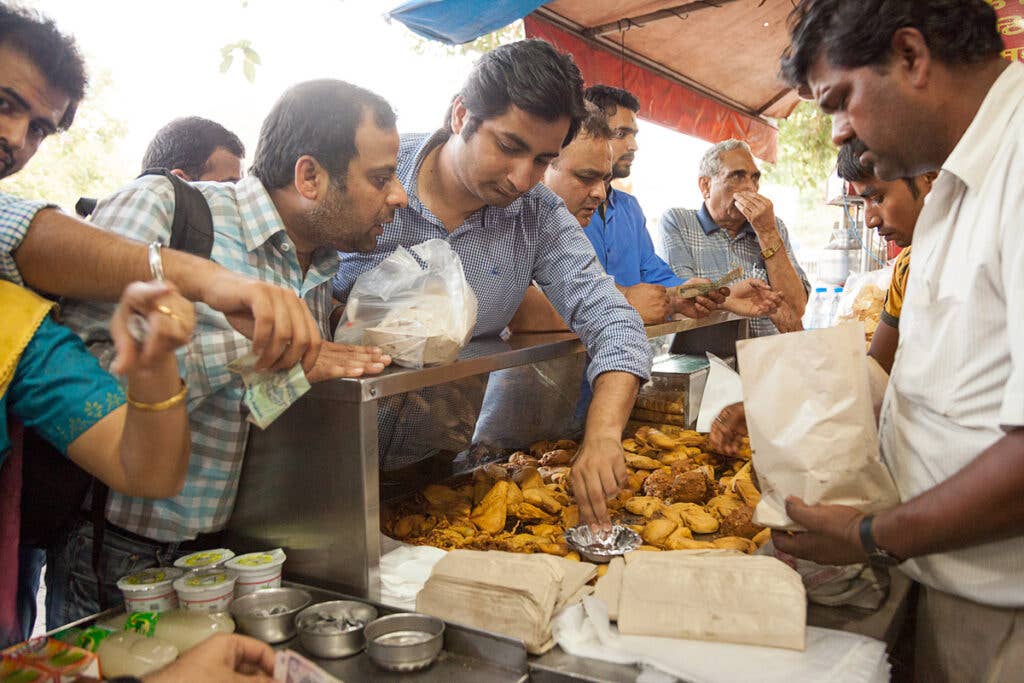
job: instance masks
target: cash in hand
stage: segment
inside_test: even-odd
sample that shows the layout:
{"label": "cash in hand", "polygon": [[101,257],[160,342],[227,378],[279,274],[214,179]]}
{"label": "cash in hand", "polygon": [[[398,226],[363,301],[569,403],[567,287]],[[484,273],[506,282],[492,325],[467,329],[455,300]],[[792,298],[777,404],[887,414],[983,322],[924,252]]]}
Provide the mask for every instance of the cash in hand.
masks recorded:
{"label": "cash in hand", "polygon": [[297,363],[292,369],[273,372],[254,370],[259,356],[251,352],[228,363],[227,369],[241,376],[245,387],[243,402],[249,409],[248,420],[264,430],[269,425],[311,388],[301,364]]}

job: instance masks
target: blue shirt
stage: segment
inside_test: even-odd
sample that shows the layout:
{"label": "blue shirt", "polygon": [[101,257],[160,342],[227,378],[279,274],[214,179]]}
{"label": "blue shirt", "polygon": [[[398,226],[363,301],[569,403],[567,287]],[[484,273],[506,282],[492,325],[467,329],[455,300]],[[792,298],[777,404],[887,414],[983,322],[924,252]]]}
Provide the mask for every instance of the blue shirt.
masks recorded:
{"label": "blue shirt", "polygon": [[28,428],[32,428],[64,454],[70,444],[105,416],[125,403],[125,394],[115,378],[103,370],[74,333],[46,316],[20,356],[10,384],[0,400],[0,464],[4,460],[11,446],[7,422],[8,414],[18,419]]}
{"label": "blue shirt", "polygon": [[[607,276],[575,218],[557,195],[540,183],[506,207],[483,206],[451,233],[421,201],[417,193],[419,167],[428,153],[447,140],[449,133],[444,129],[432,135],[402,135],[396,172],[408,195],[408,207],[397,210],[394,221],[386,226],[375,250],[369,253],[342,253],[340,269],[334,283],[335,298],[344,302],[358,276],[376,266],[399,246],[407,248],[433,238],[445,239],[461,259],[465,275],[479,302],[474,336],[498,335],[508,326],[532,280],[536,281],[563,319],[582,340],[593,360],[588,373],[590,380],[607,371],[625,371],[646,381],[650,376],[651,352],[641,319]],[[416,461],[439,448],[457,451],[468,445],[482,398],[482,387],[473,377],[465,382],[442,385],[421,391],[417,395],[403,394],[379,401],[379,442],[385,470]]]}
{"label": "blue shirt", "polygon": [[619,286],[628,287],[641,283],[654,284],[670,287],[682,284],[682,280],[674,274],[669,265],[656,254],[652,240],[646,226],[646,219],[636,198],[630,194],[611,187],[604,208],[604,217],[597,211],[584,230],[606,272],[611,275]]}

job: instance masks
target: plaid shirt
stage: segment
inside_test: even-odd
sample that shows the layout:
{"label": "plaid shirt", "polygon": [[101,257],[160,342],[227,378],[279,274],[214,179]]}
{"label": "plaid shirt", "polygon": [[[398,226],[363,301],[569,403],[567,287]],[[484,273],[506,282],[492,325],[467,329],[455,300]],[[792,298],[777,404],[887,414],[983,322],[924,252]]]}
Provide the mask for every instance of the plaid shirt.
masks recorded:
{"label": "plaid shirt", "polygon": [[[673,271],[684,281],[693,278],[718,279],[737,266],[743,269],[745,278],[768,280],[766,265],[761,253],[761,245],[751,225],[748,221],[733,238],[715,223],[703,204],[700,210],[673,208],[665,212],[660,221],[663,239],[663,247]],[[776,226],[788,257],[807,292],[812,289],[805,273],[795,258],[786,227],[780,218],[776,218]],[[768,317],[750,319],[750,334],[754,337],[778,334],[778,330]]]}
{"label": "plaid shirt", "polygon": [[26,234],[32,221],[41,209],[55,206],[44,202],[23,200],[12,195],[0,193],[0,279],[6,280],[22,286],[24,284],[13,257],[13,253],[20,245]]}
{"label": "plaid shirt", "polygon": [[[417,192],[418,168],[429,151],[446,140],[449,132],[442,130],[432,135],[403,135],[396,172],[409,197],[409,207],[397,210],[394,222],[386,227],[376,250],[367,254],[344,254],[335,285],[335,297],[344,302],[357,276],[381,263],[398,246],[409,247],[432,238],[445,239],[460,256],[467,279],[478,300],[478,316],[474,336],[493,336],[502,333],[516,312],[531,281],[536,281],[559,313],[582,340],[593,360],[588,373],[590,380],[607,371],[626,371],[646,381],[650,375],[651,351],[640,318],[615,287],[613,279],[604,272],[588,239],[560,198],[540,183],[505,208],[487,206],[475,212],[451,234],[420,200]],[[379,401],[380,452],[387,468],[416,461],[437,448],[457,451],[467,445],[482,397],[479,380],[447,385]]]}
{"label": "plaid shirt", "polygon": [[[114,524],[152,539],[165,542],[188,540],[199,533],[219,530],[225,525],[234,504],[248,432],[242,400],[243,386],[240,378],[225,368],[231,361],[251,351],[251,343],[230,326],[224,316],[201,304],[196,305],[196,331],[179,359],[189,386],[191,456],[184,489],[177,496],[160,500],[137,498],[111,493],[107,517]],[[250,176],[236,184],[196,183],[210,205],[215,235],[211,259],[229,270],[291,289],[304,299],[325,336],[329,335],[328,319],[331,308],[330,281],[337,269],[337,255],[329,250],[318,250],[304,278],[292,243],[274,205],[258,178]],[[93,215],[94,223],[143,242],[168,241],[174,212],[174,192],[170,181],[158,175],[140,178],[100,203]],[[106,368],[113,356],[108,327],[114,305],[70,301],[65,307],[65,323],[79,334]]]}

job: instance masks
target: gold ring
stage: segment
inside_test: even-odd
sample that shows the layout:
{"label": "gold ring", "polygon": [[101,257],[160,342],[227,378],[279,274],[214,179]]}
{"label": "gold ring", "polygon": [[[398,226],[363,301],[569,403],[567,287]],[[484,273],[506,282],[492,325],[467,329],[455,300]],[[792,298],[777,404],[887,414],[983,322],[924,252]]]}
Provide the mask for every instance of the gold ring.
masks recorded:
{"label": "gold ring", "polygon": [[165,305],[161,304],[156,307],[156,310],[161,313],[180,323],[184,324],[185,321],[179,316],[169,307]]}

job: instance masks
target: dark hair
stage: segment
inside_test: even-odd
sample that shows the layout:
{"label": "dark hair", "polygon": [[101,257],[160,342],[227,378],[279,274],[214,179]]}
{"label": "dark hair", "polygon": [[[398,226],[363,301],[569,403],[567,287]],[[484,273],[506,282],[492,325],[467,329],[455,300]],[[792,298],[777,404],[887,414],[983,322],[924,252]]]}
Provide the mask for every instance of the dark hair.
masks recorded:
{"label": "dark hair", "polygon": [[578,134],[593,138],[600,140],[610,140],[613,136],[613,132],[610,127],[608,122],[608,118],[604,111],[592,102],[585,101],[585,115],[581,122]]}
{"label": "dark hair", "polygon": [[584,92],[584,98],[601,108],[608,117],[614,116],[618,107],[625,107],[635,113],[639,113],[640,105],[638,100],[633,94],[626,90],[608,85],[599,84],[588,87]]}
{"label": "dark hair", "polygon": [[220,124],[208,119],[192,116],[173,120],[159,130],[149,144],[143,157],[142,171],[153,168],[180,169],[194,179],[200,177],[205,172],[208,159],[217,148],[224,148],[233,155],[240,158],[245,156],[244,146],[237,136]]}
{"label": "dark hair", "polygon": [[[861,163],[860,157],[867,149],[866,145],[858,138],[854,138],[840,146],[837,161],[837,173],[840,178],[848,182],[865,182],[876,179],[873,169]],[[920,196],[920,190],[917,185],[914,178],[905,177],[901,178],[907,185],[915,200]]]}
{"label": "dark hair", "polygon": [[[582,90],[583,79],[570,53],[560,53],[544,40],[528,39],[501,46],[483,55],[476,63],[459,94],[471,115],[461,134],[468,140],[483,121],[501,116],[512,106],[547,121],[553,121],[563,116],[570,117],[570,127],[562,146],[567,145],[575,136],[584,113]],[[445,125],[450,130],[450,109]]]}
{"label": "dark hair", "polygon": [[327,170],[333,180],[343,186],[349,163],[357,154],[355,139],[356,131],[368,111],[381,129],[395,129],[396,116],[387,100],[373,92],[340,80],[322,79],[300,83],[288,89],[277,101],[264,121],[260,133],[250,173],[259,178],[267,189],[281,188],[293,182],[295,162],[302,156],[311,155]]}
{"label": "dark hair", "polygon": [[781,57],[781,78],[794,87],[806,87],[809,69],[822,53],[832,66],[848,69],[869,65],[883,65],[889,63],[892,36],[900,28],[911,27],[920,31],[935,59],[950,64],[973,64],[998,55],[1004,46],[996,27],[997,19],[995,12],[985,0],[802,0],[789,15],[790,44]]}
{"label": "dark hair", "polygon": [[71,100],[58,125],[59,129],[65,130],[72,125],[79,102],[83,99],[88,82],[84,61],[73,38],[60,32],[53,21],[38,13],[0,4],[0,45],[8,45],[24,55],[33,62],[51,86],[64,92]]}

